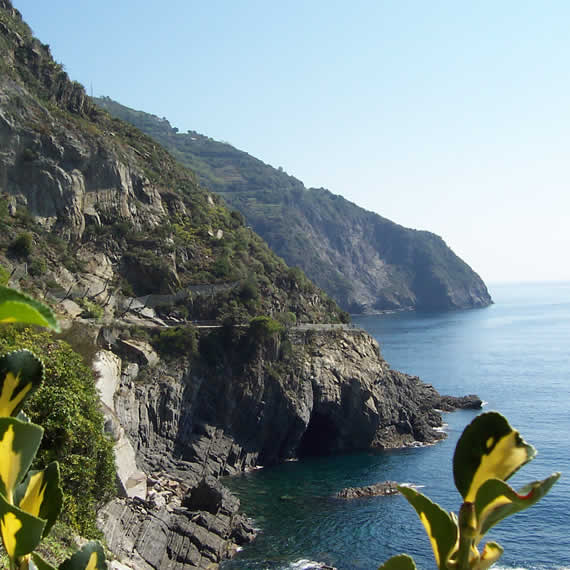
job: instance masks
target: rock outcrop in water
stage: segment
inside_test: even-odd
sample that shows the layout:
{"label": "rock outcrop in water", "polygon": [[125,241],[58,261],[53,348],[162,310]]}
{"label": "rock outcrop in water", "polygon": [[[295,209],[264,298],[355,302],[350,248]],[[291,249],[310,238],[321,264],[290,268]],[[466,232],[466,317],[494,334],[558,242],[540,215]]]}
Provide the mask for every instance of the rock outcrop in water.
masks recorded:
{"label": "rock outcrop in water", "polygon": [[344,488],[334,496],[338,498],[349,499],[377,496],[390,496],[400,493],[397,487],[397,483],[391,481],[388,481],[360,487],[352,487]]}
{"label": "rock outcrop in water", "polygon": [[[101,512],[102,528],[113,551],[141,568],[200,568],[223,559],[253,537],[251,524],[238,513],[238,501],[226,492],[214,479],[261,465],[270,465],[293,457],[374,448],[393,448],[436,441],[445,436],[436,429],[442,425],[441,415],[436,411],[443,399],[434,388],[409,375],[392,370],[380,355],[377,343],[364,331],[353,329],[293,330],[289,334],[293,353],[285,366],[275,355],[270,344],[259,343],[246,365],[235,366],[242,345],[228,346],[224,359],[209,367],[197,362],[160,360],[151,366],[129,363],[125,354],[118,370],[123,370],[120,378],[108,373],[100,388],[105,395],[113,391],[114,417],[135,449],[139,470],[174,481],[167,497],[155,487],[158,476],[147,477],[147,490],[135,497],[117,499]],[[115,362],[117,356],[101,350],[98,361]],[[103,331],[99,338],[112,338],[112,333]],[[450,408],[455,399],[444,397]],[[112,348],[121,351],[119,341]],[[149,550],[149,536],[155,546]]]}

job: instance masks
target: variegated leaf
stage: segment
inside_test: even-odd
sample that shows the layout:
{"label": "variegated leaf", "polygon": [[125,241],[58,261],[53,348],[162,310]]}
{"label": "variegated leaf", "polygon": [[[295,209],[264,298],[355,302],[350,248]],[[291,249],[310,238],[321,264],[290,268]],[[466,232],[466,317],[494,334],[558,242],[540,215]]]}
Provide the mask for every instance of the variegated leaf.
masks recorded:
{"label": "variegated leaf", "polygon": [[60,332],[60,327],[51,309],[45,305],[19,292],[4,286],[0,286],[0,322],[9,323],[21,323],[38,325],[52,329],[56,332]]}
{"label": "variegated leaf", "polygon": [[477,566],[476,565],[476,570],[488,570],[494,563],[498,561],[502,554],[503,554],[504,550],[500,545],[495,542],[490,542],[485,545],[483,552]]}
{"label": "variegated leaf", "polygon": [[21,509],[33,515],[46,520],[46,525],[44,529],[44,537],[48,534],[60,513],[63,501],[63,496],[60,484],[60,476],[58,462],[51,462],[46,469],[39,471],[30,471],[23,482],[16,489],[14,495],[14,503]]}
{"label": "variegated leaf", "polygon": [[59,566],[59,570],[106,570],[107,566],[105,560],[105,555],[101,543],[94,541],[86,544],[78,551],[72,555],[72,557],[68,559]]}
{"label": "variegated leaf", "polygon": [[505,518],[531,506],[544,497],[559,478],[560,473],[556,473],[542,481],[535,481],[523,487],[517,492],[506,483],[498,479],[491,479],[487,481],[479,488],[475,501],[476,516],[478,523],[478,537],[477,542],[484,536],[489,529]]}
{"label": "variegated leaf", "polygon": [[391,558],[382,565],[378,570],[417,570],[416,566],[413,559],[408,555],[404,554],[400,554]]}
{"label": "variegated leaf", "polygon": [[18,350],[0,357],[0,417],[13,416],[18,415],[26,398],[34,392],[41,385],[44,370],[42,362],[31,352],[27,350]]}
{"label": "variegated leaf", "polygon": [[15,488],[23,479],[29,469],[39,447],[43,434],[43,428],[34,424],[23,422],[15,418],[0,418],[0,494],[4,496],[8,502],[13,503],[13,495]]}
{"label": "variegated leaf", "polygon": [[479,488],[487,479],[494,478],[506,480],[537,454],[535,448],[523,440],[518,432],[511,427],[505,417],[496,412],[489,412],[477,416],[465,429],[457,444],[453,460],[453,471],[456,487],[466,502],[473,502]]}
{"label": "variegated leaf", "polygon": [[45,525],[45,521],[21,510],[8,502],[4,497],[0,495],[0,532],[5,549],[8,555],[12,560],[26,555],[33,551],[40,543]]}
{"label": "variegated leaf", "polygon": [[424,495],[412,488],[399,485],[398,489],[406,498],[415,509],[427,533],[431,543],[438,568],[441,569],[446,569],[446,562],[457,546],[458,534],[458,528],[457,524],[450,514],[443,509]]}

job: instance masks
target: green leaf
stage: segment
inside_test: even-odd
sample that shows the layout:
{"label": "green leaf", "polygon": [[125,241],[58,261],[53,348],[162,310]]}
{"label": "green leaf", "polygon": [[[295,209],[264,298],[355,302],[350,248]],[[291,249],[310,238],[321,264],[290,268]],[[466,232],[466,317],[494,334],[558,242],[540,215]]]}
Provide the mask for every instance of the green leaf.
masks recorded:
{"label": "green leaf", "polygon": [[48,534],[60,513],[63,501],[63,496],[60,484],[60,476],[58,462],[51,462],[46,469],[39,471],[30,471],[23,482],[16,489],[14,495],[14,503],[22,510],[47,521],[44,530],[44,537]]}
{"label": "green leaf", "polygon": [[504,551],[502,546],[495,542],[490,542],[485,545],[483,552],[479,561],[475,567],[475,570],[486,570],[492,566],[500,558]]}
{"label": "green leaf", "polygon": [[431,543],[438,568],[443,569],[447,568],[446,563],[448,559],[453,553],[457,545],[458,535],[458,528],[457,524],[450,514],[443,509],[424,495],[410,487],[398,486],[398,489],[405,497],[415,509],[427,533]]}
{"label": "green leaf", "polygon": [[413,559],[408,555],[404,554],[400,554],[391,558],[382,565],[378,570],[416,570],[416,566]]}
{"label": "green leaf", "polygon": [[545,496],[560,476],[560,472],[554,474],[542,481],[536,481],[524,486],[517,492],[506,483],[498,479],[491,479],[487,481],[479,488],[475,501],[475,508],[478,525],[478,537],[477,542],[487,533],[489,529],[505,518],[531,506]]}
{"label": "green leaf", "polygon": [[18,350],[0,357],[0,417],[13,416],[17,416],[26,398],[39,388],[43,379],[44,368],[42,362],[31,352],[27,350]]}
{"label": "green leaf", "polygon": [[95,540],[84,545],[80,550],[76,552],[59,566],[59,570],[106,570],[107,566],[105,560],[105,555],[101,544]]}
{"label": "green leaf", "polygon": [[489,412],[477,416],[465,429],[457,444],[453,459],[453,469],[455,484],[458,490],[466,502],[473,502],[479,488],[487,479],[494,478],[506,480],[525,464],[534,458],[536,454],[535,448],[524,441],[518,432],[511,427],[505,417],[496,412]]}
{"label": "green leaf", "polygon": [[29,469],[41,442],[44,430],[35,424],[23,422],[15,418],[0,418],[0,492],[9,502],[13,504],[13,493],[16,487],[22,480]]}
{"label": "green leaf", "polygon": [[45,305],[21,293],[4,286],[0,286],[0,322],[8,323],[12,323],[16,322],[20,323],[40,325],[51,329],[56,332],[60,332],[60,327],[51,309]]}
{"label": "green leaf", "polygon": [[36,551],[31,554],[31,558],[28,570],[57,570],[56,568],[44,560]]}
{"label": "green leaf", "polygon": [[30,553],[37,547],[41,540],[45,522],[41,519],[33,516],[10,504],[4,497],[0,495],[0,532],[5,549],[8,555],[12,560],[17,557],[24,556]]}

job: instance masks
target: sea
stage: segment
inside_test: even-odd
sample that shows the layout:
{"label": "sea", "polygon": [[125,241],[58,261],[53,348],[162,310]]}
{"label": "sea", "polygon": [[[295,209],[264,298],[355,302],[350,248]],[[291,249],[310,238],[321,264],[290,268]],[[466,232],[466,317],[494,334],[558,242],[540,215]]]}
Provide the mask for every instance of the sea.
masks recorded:
{"label": "sea", "polygon": [[[487,308],[439,313],[406,312],[353,318],[355,323],[377,338],[383,355],[393,368],[418,376],[444,394],[460,395],[476,393],[485,403],[484,410],[496,410],[504,414],[525,440],[537,447],[538,455],[508,482],[516,488],[560,470],[563,475],[547,496],[531,508],[501,522],[484,539],[497,541],[506,550],[494,569],[541,570],[570,569],[570,283],[529,283],[521,284],[499,284],[488,287],[495,303]],[[366,485],[387,480],[413,484],[449,511],[458,511],[461,498],[454,486],[451,469],[452,453],[463,428],[480,412],[458,411],[444,414],[447,439],[434,445],[384,452],[363,452],[329,457],[309,458],[228,478],[224,481],[240,497],[243,510],[251,516],[260,532],[256,540],[242,550],[234,560],[224,563],[223,569],[316,569],[316,563],[327,564],[340,570],[375,569],[390,556],[404,551],[413,556],[419,569],[436,568],[429,541],[415,512],[402,496],[376,497],[342,501],[332,496],[344,487]]]}

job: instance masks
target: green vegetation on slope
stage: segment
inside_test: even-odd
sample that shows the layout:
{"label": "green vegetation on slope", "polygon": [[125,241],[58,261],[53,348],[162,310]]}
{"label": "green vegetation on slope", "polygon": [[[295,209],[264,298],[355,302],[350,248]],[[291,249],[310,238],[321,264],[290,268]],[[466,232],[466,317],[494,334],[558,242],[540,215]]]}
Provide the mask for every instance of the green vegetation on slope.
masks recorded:
{"label": "green vegetation on slope", "polygon": [[143,130],[171,152],[174,157],[197,172],[201,183],[219,194],[232,206],[246,216],[247,221],[289,265],[301,267],[313,281],[325,290],[346,309],[354,312],[406,307],[429,309],[442,309],[485,305],[491,301],[484,284],[474,272],[448,248],[441,238],[429,232],[410,230],[365,210],[324,189],[306,189],[299,180],[229,145],[191,131],[182,134],[165,119],[123,106],[107,97],[94,99],[98,105]]}
{"label": "green vegetation on slope", "polygon": [[33,422],[41,425],[46,430],[36,459],[35,468],[43,468],[52,461],[59,461],[64,495],[64,507],[61,519],[84,537],[98,536],[95,517],[96,508],[116,495],[113,441],[103,433],[103,417],[99,409],[99,396],[96,390],[92,372],[66,342],[55,340],[48,332],[38,332],[27,328],[1,327],[0,332],[0,353],[4,354],[17,349],[26,348],[33,351],[43,362],[45,367],[45,379],[39,390],[31,397],[24,410]]}
{"label": "green vegetation on slope", "polygon": [[[70,281],[95,270],[87,266],[95,253],[103,254],[111,261],[113,276],[108,278],[106,286],[117,295],[178,294],[190,292],[182,310],[189,319],[249,318],[281,311],[293,312],[299,321],[338,321],[346,318],[336,304],[299,273],[292,276],[285,262],[268,248],[266,243],[246,225],[241,214],[230,211],[218,197],[200,187],[196,175],[176,161],[149,136],[93,105],[80,85],[70,81],[60,65],[53,61],[48,47],[35,39],[7,0],[0,11],[0,59],[6,71],[0,80],[2,110],[12,126],[4,133],[12,154],[0,160],[0,178],[11,183],[0,187],[1,198],[10,206],[0,213],[0,263],[9,270],[25,266],[25,276],[18,275],[19,286],[39,296],[58,287],[67,291]],[[212,293],[196,299],[191,287],[213,286]],[[72,274],[62,276],[62,266]]]}

